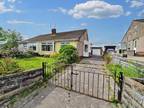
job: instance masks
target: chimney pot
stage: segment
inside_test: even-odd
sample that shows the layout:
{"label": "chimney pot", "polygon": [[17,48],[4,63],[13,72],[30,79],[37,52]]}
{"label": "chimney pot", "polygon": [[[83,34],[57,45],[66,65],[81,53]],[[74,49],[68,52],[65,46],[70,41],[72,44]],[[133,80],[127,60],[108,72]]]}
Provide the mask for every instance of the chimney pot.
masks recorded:
{"label": "chimney pot", "polygon": [[52,35],[56,34],[56,29],[54,27],[51,32],[52,32]]}

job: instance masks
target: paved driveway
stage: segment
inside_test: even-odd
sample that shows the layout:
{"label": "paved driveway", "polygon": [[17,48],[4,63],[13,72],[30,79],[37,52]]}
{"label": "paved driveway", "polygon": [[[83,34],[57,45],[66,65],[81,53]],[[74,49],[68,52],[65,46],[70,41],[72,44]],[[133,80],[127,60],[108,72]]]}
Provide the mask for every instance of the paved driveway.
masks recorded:
{"label": "paved driveway", "polygon": [[[70,91],[65,90],[61,88],[55,87],[57,88],[53,88],[49,86],[48,87],[42,90],[34,99],[29,102],[24,104],[22,108],[112,108],[112,103],[111,103],[101,100],[87,96],[77,93]],[[104,73],[106,69],[105,70],[104,63],[101,58],[94,58],[96,57],[82,60],[80,66],[77,66],[74,68],[78,69],[87,71],[86,70],[88,68],[84,68],[87,67],[92,67],[94,66],[98,72]]]}

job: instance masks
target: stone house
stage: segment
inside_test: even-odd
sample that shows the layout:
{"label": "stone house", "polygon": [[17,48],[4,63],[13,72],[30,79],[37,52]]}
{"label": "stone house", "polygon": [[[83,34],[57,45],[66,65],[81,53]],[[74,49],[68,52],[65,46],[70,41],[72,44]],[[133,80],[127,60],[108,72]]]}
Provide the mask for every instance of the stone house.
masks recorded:
{"label": "stone house", "polygon": [[143,56],[144,54],[144,19],[136,19],[138,20],[133,20],[128,30],[124,36],[121,42],[121,45],[122,49],[127,51],[128,55],[139,55]]}
{"label": "stone house", "polygon": [[71,45],[75,47],[76,48],[77,48],[79,56],[81,57],[85,56],[83,57],[88,57],[90,52],[90,50],[88,38],[88,33],[86,29],[80,30],[71,31],[63,32],[58,32],[58,34],[55,28],[53,29],[52,29],[50,34],[46,34],[37,36],[23,41],[21,42],[20,42],[19,46],[19,50],[22,51],[28,51],[30,50],[35,52],[41,55],[49,55],[56,52],[57,53],[58,53],[61,47],[65,45]]}

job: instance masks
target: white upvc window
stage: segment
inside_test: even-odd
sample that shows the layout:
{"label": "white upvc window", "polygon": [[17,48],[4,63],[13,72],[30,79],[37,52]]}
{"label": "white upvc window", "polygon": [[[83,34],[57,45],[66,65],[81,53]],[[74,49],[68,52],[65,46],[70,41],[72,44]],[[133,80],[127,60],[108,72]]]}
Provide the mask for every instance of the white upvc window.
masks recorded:
{"label": "white upvc window", "polygon": [[61,47],[66,46],[64,45],[69,45],[71,43],[68,41],[62,41],[61,43]]}
{"label": "white upvc window", "polygon": [[[37,50],[36,43],[30,43],[29,45],[29,49],[33,51],[36,51]],[[26,45],[26,47],[27,47],[27,46]]]}
{"label": "white upvc window", "polygon": [[42,46],[41,47],[42,49],[40,50],[45,51],[53,51],[54,50],[54,46],[53,42],[42,42]]}

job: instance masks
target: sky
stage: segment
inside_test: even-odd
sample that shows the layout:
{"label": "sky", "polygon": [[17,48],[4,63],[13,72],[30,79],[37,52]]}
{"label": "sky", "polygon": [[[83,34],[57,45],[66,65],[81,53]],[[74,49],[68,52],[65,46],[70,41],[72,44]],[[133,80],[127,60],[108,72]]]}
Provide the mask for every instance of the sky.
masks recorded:
{"label": "sky", "polygon": [[125,33],[128,29],[132,20],[136,19],[140,19],[144,18],[144,0],[0,0],[0,27],[7,29],[15,30],[18,32],[20,32],[24,39],[25,39],[42,34],[45,34],[50,33],[52,28],[55,27],[57,30],[57,32],[69,31],[73,30],[82,29],[86,29],[88,30],[89,40],[94,43],[111,43],[120,42]]}

